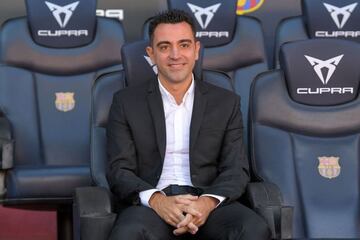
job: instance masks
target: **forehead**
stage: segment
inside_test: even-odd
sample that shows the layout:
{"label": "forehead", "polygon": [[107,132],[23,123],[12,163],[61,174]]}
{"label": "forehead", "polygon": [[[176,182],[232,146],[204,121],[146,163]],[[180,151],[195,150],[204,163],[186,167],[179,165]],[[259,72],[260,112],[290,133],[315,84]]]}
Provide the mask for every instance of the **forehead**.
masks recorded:
{"label": "forehead", "polygon": [[180,22],[182,23],[177,23],[173,24],[169,23],[162,23],[158,25],[155,29],[154,34],[154,43],[165,41],[174,42],[186,39],[194,40],[194,37],[191,26],[188,23],[184,22]]}

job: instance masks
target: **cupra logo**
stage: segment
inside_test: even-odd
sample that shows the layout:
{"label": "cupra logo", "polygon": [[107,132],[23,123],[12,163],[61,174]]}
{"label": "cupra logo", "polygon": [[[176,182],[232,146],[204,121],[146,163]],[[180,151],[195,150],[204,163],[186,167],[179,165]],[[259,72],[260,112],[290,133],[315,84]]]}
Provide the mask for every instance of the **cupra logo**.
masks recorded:
{"label": "cupra logo", "polygon": [[[323,84],[326,85],[329,81],[331,77],[334,73],[336,69],[336,65],[337,66],[344,55],[344,54],[337,56],[324,61],[316,58],[305,55],[304,55],[311,65]],[[320,71],[324,68],[327,68],[327,73],[325,78],[322,71]]]}
{"label": "cupra logo", "polygon": [[[345,54],[343,54],[327,60],[321,60],[310,56],[304,55],[309,62],[313,68],[317,75],[325,86],[327,84],[334,73],[336,69],[336,67],[339,63],[344,55]],[[325,77],[322,71],[323,68],[325,68],[328,70]]]}
{"label": "cupra logo", "polygon": [[[198,6],[194,5],[190,3],[186,3],[194,14],[195,17],[202,29],[206,29],[209,24],[220,6],[221,6],[221,3],[216,4],[205,8],[202,8]],[[202,17],[205,16],[205,18]]]}
{"label": "cupra logo", "polygon": [[344,54],[337,56],[327,60],[321,60],[310,56],[304,55],[311,65],[324,86],[319,88],[317,87],[303,87],[297,88],[297,94],[304,95],[335,95],[354,94],[354,87],[349,86],[341,87],[330,87],[326,86],[336,70],[337,67],[342,58],[343,58]]}
{"label": "cupra logo", "polygon": [[[65,28],[70,19],[71,18],[73,13],[77,7],[80,1],[74,2],[65,6],[59,6],[49,2],[45,1],[46,4],[52,13],[61,28]],[[61,15],[64,14],[65,14],[64,18],[62,20]]]}
{"label": "cupra logo", "polygon": [[358,3],[354,3],[340,8],[341,7],[337,7],[324,2],[325,3],[323,3],[327,10],[330,14],[337,27],[340,29],[343,28],[346,23],[350,17],[352,12],[353,12],[356,7]]}

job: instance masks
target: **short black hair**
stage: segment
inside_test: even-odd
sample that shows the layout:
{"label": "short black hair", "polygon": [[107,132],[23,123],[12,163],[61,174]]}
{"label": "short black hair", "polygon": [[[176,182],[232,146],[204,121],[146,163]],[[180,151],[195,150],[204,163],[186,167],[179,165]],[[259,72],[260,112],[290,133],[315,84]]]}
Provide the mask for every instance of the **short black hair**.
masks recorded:
{"label": "short black hair", "polygon": [[149,25],[149,31],[148,31],[151,43],[153,41],[154,33],[155,30],[158,25],[163,23],[166,24],[174,24],[184,22],[188,23],[191,27],[194,37],[194,39],[196,35],[196,31],[194,21],[192,17],[186,12],[182,10],[176,9],[170,9],[172,10],[167,10],[160,13],[153,17]]}

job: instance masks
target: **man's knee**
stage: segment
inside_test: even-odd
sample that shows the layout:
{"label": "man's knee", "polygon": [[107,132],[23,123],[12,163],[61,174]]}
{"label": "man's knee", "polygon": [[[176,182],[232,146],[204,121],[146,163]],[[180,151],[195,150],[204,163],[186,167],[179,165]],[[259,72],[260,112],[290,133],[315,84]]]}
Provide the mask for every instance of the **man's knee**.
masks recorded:
{"label": "man's knee", "polygon": [[165,223],[155,214],[150,210],[146,208],[137,207],[133,207],[126,210],[120,215],[115,224],[110,236],[110,240],[121,240],[125,239],[138,240],[161,240],[163,239],[168,240],[169,238],[167,237],[170,231],[169,226]]}
{"label": "man's knee", "polygon": [[269,228],[266,222],[259,216],[255,215],[243,223],[242,236],[241,240],[242,239],[261,240],[265,240],[270,239],[271,235],[271,233]]}
{"label": "man's knee", "polygon": [[146,236],[147,229],[146,229],[145,225],[140,222],[126,222],[128,223],[123,222],[125,223],[120,223],[115,226],[112,231],[110,236],[110,240],[133,239],[136,240],[149,239]]}

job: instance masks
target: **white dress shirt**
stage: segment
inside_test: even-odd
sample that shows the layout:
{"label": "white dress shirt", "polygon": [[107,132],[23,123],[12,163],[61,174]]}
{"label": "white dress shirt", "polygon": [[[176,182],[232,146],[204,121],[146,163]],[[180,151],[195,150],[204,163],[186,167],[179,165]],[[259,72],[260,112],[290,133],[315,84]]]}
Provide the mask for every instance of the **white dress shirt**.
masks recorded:
{"label": "white dress shirt", "polygon": [[[190,128],[194,98],[194,79],[192,79],[192,83],[185,94],[180,104],[177,104],[175,99],[166,89],[158,79],[158,81],[163,103],[166,126],[166,148],[162,172],[158,183],[156,189],[152,189],[140,192],[139,194],[142,205],[149,207],[149,199],[156,191],[157,193],[171,184],[193,186],[190,175],[189,150]],[[220,203],[226,198],[224,197],[210,194],[206,194],[206,196],[210,196],[218,199]]]}

